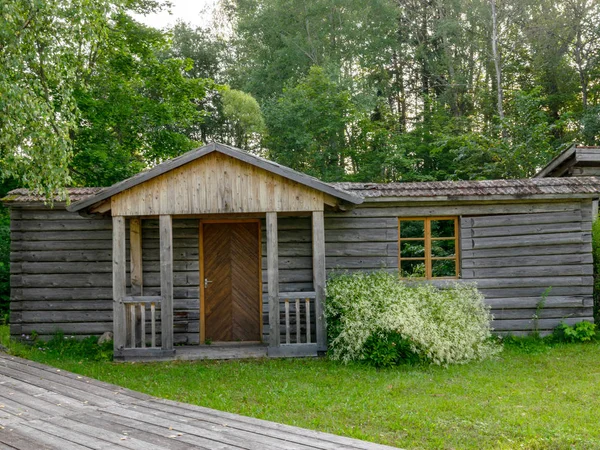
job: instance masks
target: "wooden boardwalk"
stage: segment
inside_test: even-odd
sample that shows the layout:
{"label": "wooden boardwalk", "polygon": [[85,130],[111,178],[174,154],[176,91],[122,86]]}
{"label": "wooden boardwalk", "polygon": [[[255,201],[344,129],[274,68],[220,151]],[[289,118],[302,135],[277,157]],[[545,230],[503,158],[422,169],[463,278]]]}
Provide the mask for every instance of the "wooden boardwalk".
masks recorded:
{"label": "wooden boardwalk", "polygon": [[393,448],[367,442],[246,417],[182,403],[157,398],[61,370],[0,353],[0,448],[33,449],[103,449],[124,448],[144,450],[201,448],[213,450],[217,449],[278,450],[339,449],[383,450]]}

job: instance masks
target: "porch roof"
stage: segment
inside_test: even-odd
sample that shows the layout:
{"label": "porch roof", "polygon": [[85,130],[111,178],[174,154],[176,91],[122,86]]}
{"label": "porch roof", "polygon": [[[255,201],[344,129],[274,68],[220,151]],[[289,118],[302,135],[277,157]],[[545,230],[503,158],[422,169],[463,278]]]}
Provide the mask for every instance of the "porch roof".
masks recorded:
{"label": "porch roof", "polygon": [[104,201],[122,192],[149,181],[166,173],[213,153],[222,154],[265,171],[319,192],[353,204],[359,204],[363,201],[361,197],[302,173],[268,160],[235,148],[219,143],[211,143],[204,146],[162,163],[149,170],[139,173],[125,180],[103,189],[88,197],[72,203],[67,209],[73,212],[80,211]]}

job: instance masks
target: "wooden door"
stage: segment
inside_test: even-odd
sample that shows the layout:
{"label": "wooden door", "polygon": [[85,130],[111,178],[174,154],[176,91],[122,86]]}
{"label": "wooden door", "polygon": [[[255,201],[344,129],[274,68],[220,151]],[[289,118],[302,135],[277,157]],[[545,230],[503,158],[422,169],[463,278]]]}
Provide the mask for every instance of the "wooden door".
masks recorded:
{"label": "wooden door", "polygon": [[201,308],[204,312],[201,316],[201,339],[215,341],[261,341],[261,290],[260,257],[260,229],[258,221],[238,222],[201,223],[202,235],[201,240],[203,248],[201,253],[203,273],[201,280],[203,291]]}

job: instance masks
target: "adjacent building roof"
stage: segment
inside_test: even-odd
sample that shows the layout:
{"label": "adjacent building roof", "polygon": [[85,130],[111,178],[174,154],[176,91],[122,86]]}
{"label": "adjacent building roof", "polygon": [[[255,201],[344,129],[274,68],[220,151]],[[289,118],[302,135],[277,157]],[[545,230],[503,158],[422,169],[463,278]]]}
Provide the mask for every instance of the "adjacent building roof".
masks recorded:
{"label": "adjacent building roof", "polygon": [[596,176],[600,175],[600,147],[586,146],[580,146],[574,145],[561,153],[552,160],[534,176],[535,178],[552,177],[558,177],[581,176],[591,175]]}
{"label": "adjacent building roof", "polygon": [[[43,202],[47,201],[46,197],[42,194],[35,193],[28,189],[23,188],[19,188],[10,191],[5,197],[0,200],[5,203],[26,203]],[[69,188],[65,188],[71,202],[79,201],[88,198],[102,190],[104,188],[98,187],[73,187]],[[58,203],[64,203],[65,199],[56,195],[52,200]]]}
{"label": "adjacent building roof", "polygon": [[80,211],[124,191],[214,152],[218,152],[303,185],[353,204],[359,204],[363,201],[361,197],[342,190],[332,185],[284,166],[233,147],[217,143],[211,143],[165,162],[125,180],[103,189],[88,198],[75,202],[67,208],[71,211]]}
{"label": "adjacent building roof", "polygon": [[590,177],[581,177],[579,178],[553,178],[506,180],[461,181],[412,182],[404,183],[334,183],[337,187],[360,196],[366,199],[423,200],[481,199],[512,198],[522,199],[541,197],[592,197],[600,193],[600,178]]}

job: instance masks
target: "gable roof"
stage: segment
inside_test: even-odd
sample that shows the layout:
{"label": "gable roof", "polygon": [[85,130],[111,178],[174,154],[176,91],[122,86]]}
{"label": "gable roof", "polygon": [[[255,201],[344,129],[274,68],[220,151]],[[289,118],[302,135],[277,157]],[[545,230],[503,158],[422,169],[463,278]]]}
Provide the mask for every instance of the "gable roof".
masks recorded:
{"label": "gable roof", "polygon": [[360,204],[364,200],[359,196],[345,191],[331,184],[326,183],[314,177],[296,171],[284,166],[233,147],[218,143],[211,143],[204,146],[162,163],[149,170],[139,173],[125,180],[103,189],[91,196],[71,204],[67,209],[74,212],[79,211],[105,200],[117,194],[198,159],[213,152],[217,152],[262,169],[321,192],[353,204]]}
{"label": "gable roof", "polygon": [[592,198],[600,196],[600,179],[595,177],[580,177],[576,178],[546,178],[507,180],[413,182],[399,183],[334,183],[337,187],[361,196],[368,200],[375,201],[379,199],[388,201],[392,198],[397,201],[406,200],[440,200],[497,199],[501,198],[512,199],[516,198],[521,199],[558,197],[571,198],[579,196]]}
{"label": "gable roof", "polygon": [[[571,171],[574,166],[589,166],[600,167],[600,147],[590,146],[582,146],[574,145],[562,152],[554,158],[534,176],[534,178],[551,177],[558,177],[571,176]],[[591,173],[588,175],[595,175],[595,173]]]}

